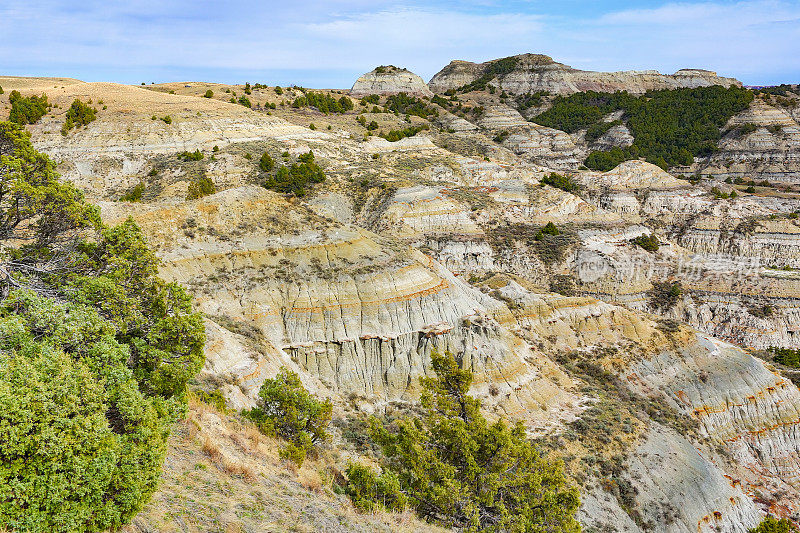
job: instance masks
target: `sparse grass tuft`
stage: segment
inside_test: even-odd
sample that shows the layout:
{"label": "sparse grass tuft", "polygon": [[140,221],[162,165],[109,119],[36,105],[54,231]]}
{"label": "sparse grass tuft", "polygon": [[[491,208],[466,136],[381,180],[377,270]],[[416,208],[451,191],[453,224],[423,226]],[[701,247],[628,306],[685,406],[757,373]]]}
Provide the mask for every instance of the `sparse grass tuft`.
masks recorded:
{"label": "sparse grass tuft", "polygon": [[203,442],[202,451],[213,461],[218,461],[221,457],[221,452],[219,447],[210,437],[206,437]]}

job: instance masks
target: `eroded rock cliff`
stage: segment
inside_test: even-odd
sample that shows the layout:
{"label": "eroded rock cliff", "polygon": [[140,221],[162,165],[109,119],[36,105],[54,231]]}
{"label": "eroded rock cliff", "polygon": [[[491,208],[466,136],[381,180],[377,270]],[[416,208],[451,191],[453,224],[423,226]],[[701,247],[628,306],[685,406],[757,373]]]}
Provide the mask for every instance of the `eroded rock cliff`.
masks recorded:
{"label": "eroded rock cliff", "polygon": [[380,66],[359,77],[350,90],[350,95],[358,97],[376,94],[380,95],[405,93],[410,95],[430,97],[434,95],[421,77],[406,69],[393,66]]}
{"label": "eroded rock cliff", "polygon": [[585,91],[613,92],[623,90],[634,93],[643,93],[649,90],[668,89],[683,87],[701,87],[715,85],[742,85],[738,80],[718,76],[715,72],[698,69],[682,69],[671,75],[665,75],[653,70],[644,71],[598,72],[579,70],[554,61],[551,57],[538,54],[523,54],[478,64],[465,61],[453,61],[434,76],[428,84],[434,92],[441,93],[466,86],[480,79],[484,84],[491,83],[501,90],[514,94],[544,91],[556,94],[568,94]]}

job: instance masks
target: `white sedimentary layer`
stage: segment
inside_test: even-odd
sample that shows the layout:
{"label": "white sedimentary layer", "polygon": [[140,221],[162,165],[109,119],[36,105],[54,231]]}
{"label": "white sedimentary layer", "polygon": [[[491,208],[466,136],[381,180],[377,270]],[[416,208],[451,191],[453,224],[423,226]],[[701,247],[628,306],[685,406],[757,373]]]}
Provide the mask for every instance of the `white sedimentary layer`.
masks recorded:
{"label": "white sedimentary layer", "polygon": [[[654,70],[613,72],[598,72],[578,70],[554,61],[548,56],[536,54],[518,54],[514,70],[488,81],[498,88],[514,94],[542,91],[558,94],[567,94],[591,90],[603,92],[612,92],[623,90],[634,93],[643,93],[649,90],[668,89],[683,87],[699,87],[715,85],[735,85],[742,86],[740,82],[732,78],[719,77],[715,72],[697,69],[682,69],[671,75],[664,75]],[[490,62],[479,64],[463,61],[453,61],[432,78],[428,84],[433,91],[440,93],[467,85],[480,77]]]}
{"label": "white sedimentary layer", "polygon": [[386,67],[379,67],[359,77],[354,84],[350,92],[352,96],[359,97],[374,94],[383,95],[404,92],[410,95],[430,97],[434,95],[422,79],[411,71],[391,66]]}
{"label": "white sedimentary layer", "polygon": [[689,187],[689,182],[674,177],[657,166],[643,161],[631,160],[622,163],[613,169],[603,173],[588,172],[578,174],[578,178],[589,187],[598,188],[606,187],[615,190],[658,189]]}

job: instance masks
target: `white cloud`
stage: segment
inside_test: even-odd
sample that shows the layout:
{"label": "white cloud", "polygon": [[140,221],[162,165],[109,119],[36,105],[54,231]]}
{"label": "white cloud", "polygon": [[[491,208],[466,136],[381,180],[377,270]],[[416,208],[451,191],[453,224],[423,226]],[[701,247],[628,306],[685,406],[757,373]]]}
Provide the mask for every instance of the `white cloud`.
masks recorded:
{"label": "white cloud", "polygon": [[799,6],[775,0],[755,0],[730,3],[703,2],[699,3],[669,3],[656,8],[627,10],[609,13],[598,19],[599,24],[650,27],[685,25],[694,26],[700,24],[706,26],[733,25],[728,27],[731,31],[763,21],[782,21],[796,19],[800,10]]}
{"label": "white cloud", "polygon": [[[770,76],[782,73],[800,73],[800,4],[775,0],[749,0],[737,2],[670,3],[653,9],[638,9],[610,13],[587,25],[585,29],[593,34],[611,36],[603,47],[605,53],[614,58],[617,64],[627,60],[633,69],[656,64],[667,70],[688,67],[708,68],[722,73],[740,76],[754,82],[761,76]],[[618,37],[618,43],[611,40]]]}
{"label": "white cloud", "polygon": [[378,64],[393,62],[407,67],[428,78],[452,59],[483,60],[525,51],[541,46],[544,27],[541,16],[512,13],[504,13],[492,15],[470,14],[439,10],[401,9],[360,14],[326,22],[302,25],[302,30],[309,40],[316,40],[327,64],[348,65],[358,64],[365,68],[371,68]]}
{"label": "white cloud", "polygon": [[[239,77],[251,72],[264,73],[263,80],[280,71],[296,71],[298,83],[346,87],[356,75],[377,65],[390,63],[409,68],[427,79],[452,59],[479,61],[524,52],[544,53],[578,68],[605,70],[655,68],[668,73],[682,67],[702,67],[745,78],[747,82],[776,81],[800,81],[800,4],[786,0],[756,0],[667,3],[651,9],[612,10],[593,18],[577,9],[567,15],[545,2],[500,2],[475,0],[458,4],[436,0],[417,6],[422,0],[407,0],[403,7],[389,0],[297,0],[292,3],[233,0],[222,5],[208,0],[181,1],[131,0],[124,3],[93,0],[77,3],[64,0],[4,0],[0,6],[0,35],[4,35],[4,46],[0,48],[0,64],[5,72],[78,76],[87,71],[93,79],[151,79],[148,73],[173,76]],[[592,3],[591,11],[596,14],[599,5]]]}
{"label": "white cloud", "polygon": [[234,68],[333,69],[370,68],[376,64],[392,61],[434,72],[453,57],[491,57],[523,51],[541,29],[540,16],[504,13],[488,16],[443,10],[405,8],[387,9],[371,12],[352,11],[357,7],[376,4],[363,1],[340,1],[324,7],[292,4],[290,8],[266,4],[250,9],[231,7],[205,10],[202,5],[165,7],[164,3],[135,1],[130,5],[113,4],[105,8],[90,4],[79,10],[63,7],[59,1],[46,6],[17,3],[0,9],[0,33],[4,34],[6,43],[20,43],[0,49],[0,64],[13,65],[42,63],[91,65],[115,63],[133,66],[182,66]]}

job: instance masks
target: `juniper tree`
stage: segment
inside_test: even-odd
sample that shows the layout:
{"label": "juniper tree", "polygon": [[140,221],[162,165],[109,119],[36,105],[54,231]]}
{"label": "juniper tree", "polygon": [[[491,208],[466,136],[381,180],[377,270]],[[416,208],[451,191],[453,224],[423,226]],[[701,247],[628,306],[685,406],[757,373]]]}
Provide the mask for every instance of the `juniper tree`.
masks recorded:
{"label": "juniper tree", "polygon": [[581,531],[575,515],[579,505],[578,490],[567,483],[561,463],[541,456],[519,422],[510,425],[502,420],[490,423],[481,412],[481,402],[468,394],[473,377],[469,370],[462,369],[450,354],[432,353],[432,366],[436,376],[422,379],[423,393],[420,401],[425,414],[418,418],[406,418],[388,426],[373,418],[369,435],[380,445],[385,458],[382,464],[384,472],[379,476],[351,468],[348,490],[361,508],[365,508],[364,499],[371,497],[378,502],[389,501],[394,508],[406,501],[421,517],[441,525],[467,531],[531,531],[571,533]]}
{"label": "juniper tree", "polygon": [[242,412],[245,416],[253,420],[263,433],[283,438],[288,442],[281,452],[282,456],[302,466],[308,452],[312,451],[316,444],[328,438],[326,429],[331,419],[332,407],[330,400],[319,400],[303,387],[298,374],[282,366],[276,378],[265,380],[259,391],[257,406],[251,410]]}
{"label": "juniper tree", "polygon": [[190,299],[181,287],[157,278],[158,261],[132,219],[110,229],[101,223],[97,207],[90,205],[72,184],[60,180],[53,163],[31,147],[29,136],[20,126],[0,122],[0,444],[0,529],[27,531],[98,531],[122,526],[140,510],[157,486],[171,424],[183,410],[186,384],[203,364],[204,329],[201,317],[192,311]]}

